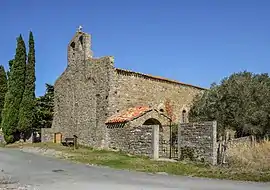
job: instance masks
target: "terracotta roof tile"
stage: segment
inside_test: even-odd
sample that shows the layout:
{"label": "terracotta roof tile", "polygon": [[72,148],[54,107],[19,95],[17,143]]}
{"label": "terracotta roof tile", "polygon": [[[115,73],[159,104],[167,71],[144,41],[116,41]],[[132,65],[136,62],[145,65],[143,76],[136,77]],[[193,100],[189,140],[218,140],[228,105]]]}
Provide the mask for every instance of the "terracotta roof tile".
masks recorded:
{"label": "terracotta roof tile", "polygon": [[130,121],[142,115],[147,112],[151,111],[152,109],[150,107],[146,106],[138,106],[136,107],[129,108],[126,110],[124,110],[108,118],[106,122],[105,122],[106,124],[115,123],[121,123]]}

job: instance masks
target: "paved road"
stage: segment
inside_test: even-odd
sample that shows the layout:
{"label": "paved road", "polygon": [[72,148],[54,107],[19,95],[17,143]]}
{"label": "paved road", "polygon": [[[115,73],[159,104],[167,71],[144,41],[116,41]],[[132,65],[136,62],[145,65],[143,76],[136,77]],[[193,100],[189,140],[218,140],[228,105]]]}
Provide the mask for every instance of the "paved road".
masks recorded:
{"label": "paved road", "polygon": [[132,172],[89,166],[81,164],[75,164],[70,162],[23,152],[12,149],[0,149],[0,177],[6,177],[10,176],[12,182],[20,182],[20,184],[29,185],[28,189],[49,190],[82,190],[86,189],[109,190],[161,190],[177,189],[182,190],[266,190],[266,189],[270,190],[270,183],[253,183],[216,180],[193,178],[174,176],[160,175],[156,175],[137,172]]}

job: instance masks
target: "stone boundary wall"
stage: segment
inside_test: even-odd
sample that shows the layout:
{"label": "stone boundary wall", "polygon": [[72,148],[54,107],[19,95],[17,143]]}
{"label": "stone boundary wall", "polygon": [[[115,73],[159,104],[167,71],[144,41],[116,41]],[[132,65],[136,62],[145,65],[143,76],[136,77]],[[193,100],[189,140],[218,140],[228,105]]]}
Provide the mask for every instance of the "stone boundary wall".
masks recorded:
{"label": "stone boundary wall", "polygon": [[229,140],[228,143],[228,147],[226,148],[231,148],[235,146],[241,145],[245,146],[246,145],[251,146],[252,144],[252,137],[250,136],[245,136],[247,137],[242,137]]}
{"label": "stone boundary wall", "polygon": [[251,142],[251,136],[248,136],[244,137],[236,138],[229,140],[229,143],[234,143],[232,144],[237,143],[242,143]]}
{"label": "stone boundary wall", "polygon": [[2,133],[2,129],[0,129],[0,143],[5,143],[4,136],[3,131]]}
{"label": "stone boundary wall", "polygon": [[109,148],[118,150],[135,155],[147,156],[151,156],[152,154],[152,126],[142,125],[144,126],[129,127],[128,123],[127,125],[111,125],[107,126],[108,128],[109,144]]}
{"label": "stone boundary wall", "polygon": [[52,142],[55,140],[53,139],[54,137],[53,129],[51,128],[41,128],[41,142]]}
{"label": "stone boundary wall", "polygon": [[182,123],[179,125],[178,134],[178,152],[179,152],[178,156],[180,160],[188,158],[194,161],[198,161],[210,163],[210,164],[215,165],[217,164],[217,133],[216,128],[217,124],[216,121],[212,121],[208,122],[188,123]]}

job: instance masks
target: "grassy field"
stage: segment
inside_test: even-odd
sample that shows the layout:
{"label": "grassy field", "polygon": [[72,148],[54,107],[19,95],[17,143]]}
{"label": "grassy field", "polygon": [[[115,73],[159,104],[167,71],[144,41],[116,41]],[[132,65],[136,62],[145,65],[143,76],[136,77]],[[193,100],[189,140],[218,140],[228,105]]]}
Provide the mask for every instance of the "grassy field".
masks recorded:
{"label": "grassy field", "polygon": [[[269,160],[270,142],[252,147],[254,148],[237,146],[229,152],[229,157],[233,164],[227,167],[212,166],[185,161],[177,162],[155,161],[149,159],[145,157],[132,156],[119,152],[114,152],[102,150],[97,150],[85,147],[81,147],[76,150],[56,144],[50,143],[24,144],[23,146],[27,147],[27,146],[52,149],[65,153],[66,156],[62,158],[82,163],[106,166],[119,169],[125,169],[152,173],[163,172],[170,174],[201,177],[236,180],[247,181],[255,181],[270,182],[270,164]],[[20,146],[19,144],[5,146],[7,147],[12,148]]]}
{"label": "grassy field", "polygon": [[238,143],[230,147],[227,152],[228,158],[232,166],[236,167],[240,167],[243,169],[250,169],[264,171],[270,171],[270,141],[265,141],[261,143],[256,143],[252,146],[250,146],[250,142],[248,142]]}

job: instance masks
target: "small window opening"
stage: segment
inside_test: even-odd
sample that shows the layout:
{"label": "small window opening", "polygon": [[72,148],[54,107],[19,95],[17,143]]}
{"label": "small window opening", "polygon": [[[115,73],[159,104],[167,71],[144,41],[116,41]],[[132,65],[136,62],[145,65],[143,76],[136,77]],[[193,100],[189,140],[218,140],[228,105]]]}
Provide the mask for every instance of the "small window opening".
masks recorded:
{"label": "small window opening", "polygon": [[79,40],[82,47],[83,47],[83,36],[80,36]]}
{"label": "small window opening", "polygon": [[182,113],[182,122],[185,123],[187,122],[187,114],[186,110],[183,110]]}
{"label": "small window opening", "polygon": [[69,45],[74,49],[75,47],[75,42],[73,42]]}

